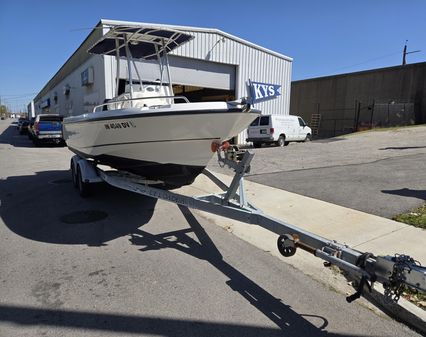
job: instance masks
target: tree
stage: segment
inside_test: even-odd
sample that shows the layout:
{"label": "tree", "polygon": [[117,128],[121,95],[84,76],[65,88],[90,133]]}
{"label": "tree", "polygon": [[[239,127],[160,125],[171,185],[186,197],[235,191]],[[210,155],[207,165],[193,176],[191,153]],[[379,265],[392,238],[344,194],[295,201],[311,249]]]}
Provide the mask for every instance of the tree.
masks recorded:
{"label": "tree", "polygon": [[0,116],[7,117],[5,116],[9,114],[9,110],[7,106],[3,105],[0,105]]}

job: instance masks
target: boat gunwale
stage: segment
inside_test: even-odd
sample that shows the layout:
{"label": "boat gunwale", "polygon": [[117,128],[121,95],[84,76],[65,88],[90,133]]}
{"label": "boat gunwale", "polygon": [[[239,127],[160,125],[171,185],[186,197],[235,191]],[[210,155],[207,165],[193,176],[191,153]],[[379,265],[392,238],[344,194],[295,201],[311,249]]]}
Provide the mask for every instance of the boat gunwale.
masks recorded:
{"label": "boat gunwale", "polygon": [[[260,110],[254,109],[247,112],[244,112],[242,108],[230,108],[226,109],[186,110],[182,110],[178,111],[174,110],[164,111],[143,111],[134,112],[123,115],[113,115],[90,118],[91,116],[82,117],[75,121],[66,119],[72,118],[76,119],[79,117],[84,115],[75,116],[64,118],[63,124],[66,125],[73,124],[77,124],[110,120],[133,119],[138,118],[159,117],[170,116],[193,115],[216,114],[225,113],[255,113],[260,114]],[[129,110],[127,109],[120,109],[118,110],[110,110],[112,111]]]}

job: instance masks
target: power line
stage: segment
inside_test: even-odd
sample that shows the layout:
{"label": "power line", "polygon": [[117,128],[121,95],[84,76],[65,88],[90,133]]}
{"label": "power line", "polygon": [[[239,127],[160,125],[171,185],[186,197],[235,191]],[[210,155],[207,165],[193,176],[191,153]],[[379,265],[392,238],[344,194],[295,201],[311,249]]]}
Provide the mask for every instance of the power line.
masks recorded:
{"label": "power line", "polygon": [[335,71],[343,69],[351,68],[356,66],[372,62],[378,60],[390,57],[395,55],[400,54],[400,51],[381,56],[366,60],[366,61],[361,62],[351,65],[338,68],[333,71]]}
{"label": "power line", "polygon": [[384,55],[369,59],[361,62],[346,66],[342,67],[336,68],[333,70],[328,71],[328,73],[323,73],[315,75],[313,76],[327,76],[328,74],[336,72],[340,70],[352,68],[357,66],[365,64],[379,60],[383,59],[400,54],[400,51],[396,52]]}

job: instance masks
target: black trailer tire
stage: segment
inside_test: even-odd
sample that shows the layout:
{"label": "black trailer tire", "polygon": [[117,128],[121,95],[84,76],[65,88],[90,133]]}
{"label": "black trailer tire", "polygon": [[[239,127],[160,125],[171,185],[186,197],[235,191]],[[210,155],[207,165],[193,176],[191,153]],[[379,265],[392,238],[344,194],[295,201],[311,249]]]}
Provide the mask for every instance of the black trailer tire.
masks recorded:
{"label": "black trailer tire", "polygon": [[90,195],[90,187],[89,183],[84,182],[82,176],[81,171],[79,166],[77,169],[77,178],[78,188],[80,196],[84,198]]}
{"label": "black trailer tire", "polygon": [[73,160],[71,160],[70,165],[72,180],[73,186],[76,188],[78,188],[78,180],[77,173],[75,167],[74,163],[73,165]]}
{"label": "black trailer tire", "polygon": [[277,241],[277,247],[282,256],[288,257],[293,256],[296,252],[296,248],[294,240],[292,236],[288,234],[284,234],[286,235],[280,235]]}

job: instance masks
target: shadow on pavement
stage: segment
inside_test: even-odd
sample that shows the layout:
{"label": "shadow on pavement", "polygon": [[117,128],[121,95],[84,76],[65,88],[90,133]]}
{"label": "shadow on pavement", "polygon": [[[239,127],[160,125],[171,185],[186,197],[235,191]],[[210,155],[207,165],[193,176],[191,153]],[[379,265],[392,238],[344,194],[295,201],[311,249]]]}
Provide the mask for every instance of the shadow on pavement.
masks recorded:
{"label": "shadow on pavement", "polygon": [[[101,184],[96,187],[96,198],[82,199],[74,188],[71,181],[70,172],[66,171],[52,171],[38,172],[34,175],[22,176],[13,176],[0,181],[0,216],[7,227],[16,234],[29,239],[48,243],[65,244],[86,244],[92,246],[104,245],[106,242],[131,233],[150,220],[153,215],[156,199],[142,196],[123,191]],[[92,218],[97,214],[104,214],[103,218]]]}
{"label": "shadow on pavement", "polygon": [[68,310],[56,310],[0,304],[0,322],[7,322],[23,327],[37,325],[40,329],[44,326],[47,328],[53,327],[58,328],[62,327],[76,329],[98,331],[112,331],[118,334],[123,333],[164,336],[169,337],[177,337],[200,336],[206,337],[213,336],[251,336],[255,337],[260,336],[317,336],[340,337],[362,337],[358,335],[346,334],[322,333],[317,331],[314,335],[302,330],[295,334],[283,334],[282,330],[265,327],[251,325],[249,323],[242,325],[203,321],[194,321],[155,317],[147,317],[132,315],[122,315],[118,314]]}
{"label": "shadow on pavement", "polygon": [[[154,235],[140,229],[136,230],[132,235],[130,240],[133,245],[141,246],[143,247],[139,250],[143,252],[152,250],[167,249],[175,249],[179,251],[208,262],[229,279],[226,283],[232,290],[237,292],[243,297],[252,305],[280,328],[280,333],[273,329],[268,335],[280,335],[284,332],[286,336],[330,336],[323,330],[328,324],[327,318],[319,316],[298,314],[289,307],[280,301],[224,260],[223,257],[207,233],[188,208],[182,206],[178,206],[191,228]],[[319,328],[313,325],[303,317],[314,317],[318,318],[323,322]],[[242,330],[237,334],[227,332],[225,335],[233,336],[250,335],[256,331],[246,330]],[[198,242],[186,234],[194,233],[199,241]],[[216,332],[215,335],[221,335]]]}
{"label": "shadow on pavement", "polygon": [[406,188],[401,188],[403,189],[391,190],[382,190],[381,192],[383,193],[407,197],[416,198],[422,200],[426,200],[426,190],[417,190]]}
{"label": "shadow on pavement", "polygon": [[34,147],[34,146],[31,140],[29,139],[27,134],[20,135],[20,134],[17,128],[16,124],[10,124],[3,132],[0,136],[0,144],[7,144],[11,145],[15,147]]}
{"label": "shadow on pavement", "polygon": [[[70,171],[52,171],[38,172],[34,175],[9,177],[0,181],[0,196],[2,203],[0,215],[6,226],[15,233],[28,239],[55,244],[86,244],[92,246],[101,246],[114,239],[131,234],[130,242],[136,246],[141,246],[140,251],[167,249],[175,249],[207,262],[228,278],[227,285],[241,296],[278,327],[276,328],[251,325],[249,321],[245,325],[219,322],[197,321],[96,312],[80,311],[0,304],[0,321],[23,326],[31,326],[62,327],[74,329],[109,331],[120,333],[151,334],[174,337],[184,336],[337,336],[355,337],[355,335],[342,335],[330,333],[324,330],[328,324],[328,320],[321,316],[297,313],[293,309],[271,294],[224,260],[222,255],[207,233],[191,212],[186,207],[179,207],[190,228],[159,234],[151,234],[139,228],[151,220],[157,200],[113,188],[102,184],[97,187],[96,198],[82,199],[74,189],[70,177]],[[106,217],[97,221],[78,223],[66,223],[61,220],[65,215],[82,211],[106,213]],[[322,325],[318,328],[308,320],[314,318]],[[195,233],[198,242],[186,234]]]}
{"label": "shadow on pavement", "polygon": [[426,146],[409,146],[407,147],[391,147],[381,148],[378,150],[402,150],[413,149],[417,149],[426,148]]}

